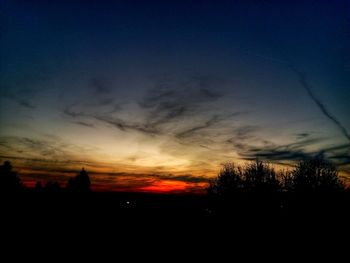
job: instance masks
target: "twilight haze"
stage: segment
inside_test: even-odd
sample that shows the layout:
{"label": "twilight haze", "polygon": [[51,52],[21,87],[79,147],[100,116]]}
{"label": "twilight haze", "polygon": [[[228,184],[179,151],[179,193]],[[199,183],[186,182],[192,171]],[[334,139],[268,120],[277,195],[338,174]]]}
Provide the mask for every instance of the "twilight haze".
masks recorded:
{"label": "twilight haze", "polygon": [[337,164],[342,176],[350,177],[350,2],[346,0],[292,1],[257,0],[207,1],[182,0],[172,1],[38,1],[1,0],[0,12],[1,26],[0,49],[0,161],[10,160],[20,173],[25,184],[31,186],[37,181],[56,180],[63,183],[84,166],[89,172],[95,190],[162,192],[197,192],[205,187],[208,179],[214,176],[223,162],[234,161],[238,163],[257,158],[272,162],[278,167],[285,167],[300,159],[311,156],[322,155]]}

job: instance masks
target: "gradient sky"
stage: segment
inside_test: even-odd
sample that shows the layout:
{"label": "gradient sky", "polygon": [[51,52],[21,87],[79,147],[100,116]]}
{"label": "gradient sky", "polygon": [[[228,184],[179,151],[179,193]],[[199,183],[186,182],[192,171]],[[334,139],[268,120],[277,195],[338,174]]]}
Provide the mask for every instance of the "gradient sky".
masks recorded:
{"label": "gradient sky", "polygon": [[56,180],[63,182],[83,166],[89,171],[95,189],[167,192],[187,192],[198,191],[204,187],[208,179],[215,175],[223,162],[234,161],[239,163],[259,157],[279,165],[287,165],[307,156],[323,155],[336,163],[344,176],[350,176],[350,47],[350,0],[322,1],[272,1],[198,1],[34,1],[0,0],[0,161],[11,160],[28,185],[33,185],[36,180]]}

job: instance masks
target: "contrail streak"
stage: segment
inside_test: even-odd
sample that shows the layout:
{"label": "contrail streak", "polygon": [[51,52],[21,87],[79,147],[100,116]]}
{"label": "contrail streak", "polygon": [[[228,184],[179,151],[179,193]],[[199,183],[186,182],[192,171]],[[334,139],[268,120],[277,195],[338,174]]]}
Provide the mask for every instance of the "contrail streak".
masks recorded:
{"label": "contrail streak", "polygon": [[293,71],[298,77],[300,83],[307,93],[309,97],[316,105],[320,110],[324,116],[325,116],[337,126],[338,128],[347,139],[350,143],[350,134],[338,119],[330,113],[325,104],[315,95],[309,82],[307,81],[306,74],[297,69],[293,64],[294,63],[289,62],[286,60],[279,59],[272,57],[254,53],[249,51],[245,51],[246,54],[252,55],[261,59],[271,62],[280,64],[287,67]]}
{"label": "contrail streak", "polygon": [[293,66],[289,67],[297,74],[300,83],[306,91],[311,100],[316,104],[323,114],[325,116],[334,123],[348,140],[350,141],[350,136],[347,130],[346,129],[338,119],[330,113],[325,104],[320,101],[315,95],[312,90],[312,86],[308,83],[305,73],[302,72],[298,70]]}

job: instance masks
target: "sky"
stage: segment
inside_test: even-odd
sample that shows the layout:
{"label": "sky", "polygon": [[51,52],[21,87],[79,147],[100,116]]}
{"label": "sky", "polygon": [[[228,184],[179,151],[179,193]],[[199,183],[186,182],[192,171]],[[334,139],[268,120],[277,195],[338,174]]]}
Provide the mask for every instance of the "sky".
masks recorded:
{"label": "sky", "polygon": [[0,0],[0,161],[10,160],[18,171],[26,185],[33,186],[37,180],[44,181],[56,180],[63,183],[83,167],[89,172],[95,190],[155,192],[201,192],[209,179],[216,175],[222,163],[230,161],[241,164],[257,158],[271,162],[278,168],[287,169],[300,159],[321,155],[335,163],[344,179],[350,176],[350,0],[262,1],[204,1],[185,0],[171,1],[68,1]]}

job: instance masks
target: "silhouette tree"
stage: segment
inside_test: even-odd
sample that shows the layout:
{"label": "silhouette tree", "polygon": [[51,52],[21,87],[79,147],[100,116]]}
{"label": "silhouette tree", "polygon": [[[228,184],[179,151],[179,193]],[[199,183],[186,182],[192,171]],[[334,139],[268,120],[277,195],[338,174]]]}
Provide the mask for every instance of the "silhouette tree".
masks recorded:
{"label": "silhouette tree", "polygon": [[22,184],[19,177],[17,173],[12,170],[12,166],[10,162],[9,161],[5,161],[0,167],[0,191],[3,192],[14,192],[18,191],[22,188]]}
{"label": "silhouette tree", "polygon": [[90,179],[87,172],[86,172],[84,168],[83,168],[80,173],[73,178],[70,178],[68,181],[67,186],[67,190],[71,191],[72,192],[90,192],[90,186],[91,184]]}
{"label": "silhouette tree", "polygon": [[294,170],[292,171],[291,176],[292,183],[291,186],[291,190],[295,192],[311,193],[314,192],[335,192],[344,190],[344,185],[341,181],[338,176],[338,171],[334,165],[321,158],[316,158],[314,159],[304,160],[298,163]]}

